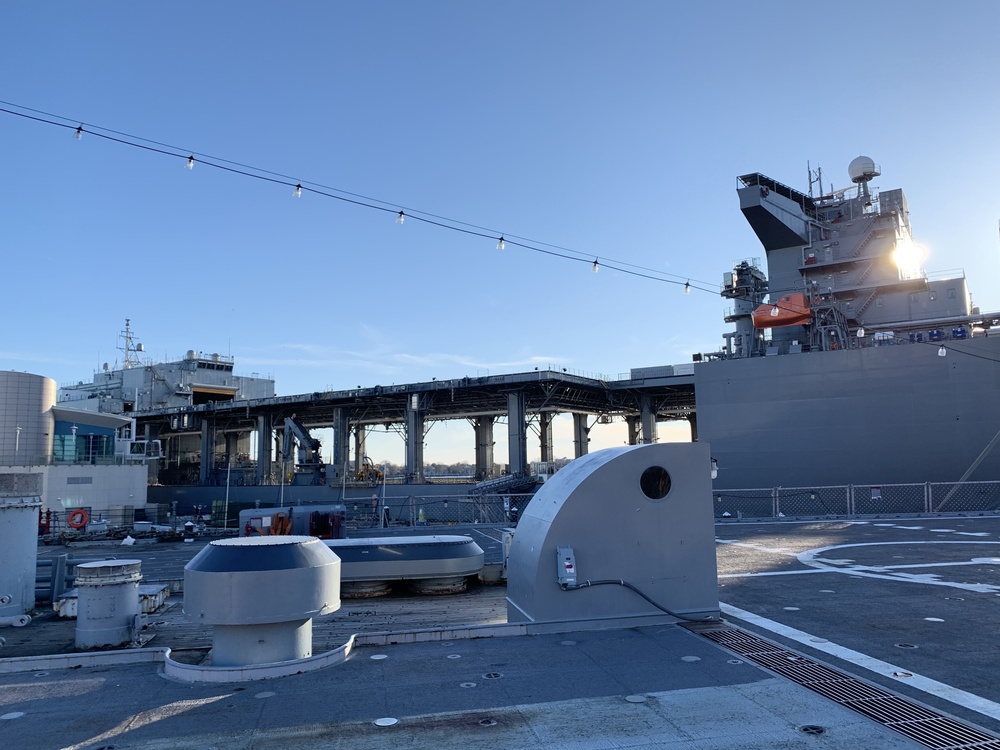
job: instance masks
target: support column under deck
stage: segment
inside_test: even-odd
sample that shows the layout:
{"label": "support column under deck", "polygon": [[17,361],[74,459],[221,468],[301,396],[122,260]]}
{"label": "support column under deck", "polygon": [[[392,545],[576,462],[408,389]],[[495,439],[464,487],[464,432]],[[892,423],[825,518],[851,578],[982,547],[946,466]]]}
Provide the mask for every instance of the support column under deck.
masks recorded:
{"label": "support column under deck", "polygon": [[588,414],[573,413],[574,458],[579,458],[585,455],[589,452],[589,428],[587,424]]}
{"label": "support column under deck", "polygon": [[353,429],[354,441],[354,470],[356,474],[364,469],[364,460],[367,455],[366,448],[367,427],[363,424],[356,424]]}
{"label": "support column under deck", "polygon": [[284,476],[286,468],[283,452],[283,430],[275,430],[273,434],[274,446],[274,456],[279,465],[279,485],[285,482]]}
{"label": "support column under deck", "polygon": [[494,465],[494,437],[493,433],[495,418],[491,416],[479,416],[473,422],[476,443],[475,452],[475,479],[480,481],[491,478]]}
{"label": "support column under deck", "polygon": [[343,477],[345,472],[349,454],[350,434],[350,428],[347,409],[337,407],[333,411],[333,441],[331,459],[333,470],[332,475],[329,467],[327,471],[327,483],[338,483]]}
{"label": "support column under deck", "polygon": [[257,446],[256,481],[257,485],[265,484],[272,472],[272,455],[271,450],[272,440],[273,420],[271,414],[260,414],[257,419]]}
{"label": "support column under deck", "polygon": [[640,400],[641,438],[641,444],[652,444],[657,442],[656,419],[656,413],[652,406],[649,395],[643,394]]}
{"label": "support column under deck", "polygon": [[411,394],[407,402],[406,415],[406,431],[405,435],[406,445],[406,483],[423,483],[423,452],[424,422],[424,410],[421,406],[421,394]]}
{"label": "support column under deck", "polygon": [[519,474],[527,471],[527,431],[524,396],[522,391],[507,393],[508,417],[508,446],[509,474]]}
{"label": "support column under deck", "polygon": [[540,412],[539,417],[540,460],[544,463],[552,462],[554,460],[553,453],[553,435],[552,422],[554,415],[552,412]]}
{"label": "support column under deck", "polygon": [[235,433],[226,432],[223,434],[224,448],[224,463],[227,468],[231,466],[234,458],[234,454],[238,453],[239,434]]}
{"label": "support column under deck", "polygon": [[201,428],[201,456],[199,478],[199,485],[205,485],[208,483],[214,464],[214,422],[206,417],[202,419]]}
{"label": "support column under deck", "polygon": [[625,419],[627,426],[628,445],[635,445],[639,444],[640,433],[641,429],[641,421],[639,415],[627,415]]}

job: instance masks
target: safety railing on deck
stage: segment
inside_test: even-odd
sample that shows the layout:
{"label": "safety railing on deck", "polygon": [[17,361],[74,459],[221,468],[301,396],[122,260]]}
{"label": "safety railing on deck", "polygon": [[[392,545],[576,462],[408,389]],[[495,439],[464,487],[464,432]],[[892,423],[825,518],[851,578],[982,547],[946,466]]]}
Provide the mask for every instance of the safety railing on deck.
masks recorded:
{"label": "safety railing on deck", "polygon": [[839,517],[945,513],[1000,512],[1000,482],[987,482],[893,484],[879,486],[855,485],[716,490],[713,494],[714,515],[721,519],[803,517]]}

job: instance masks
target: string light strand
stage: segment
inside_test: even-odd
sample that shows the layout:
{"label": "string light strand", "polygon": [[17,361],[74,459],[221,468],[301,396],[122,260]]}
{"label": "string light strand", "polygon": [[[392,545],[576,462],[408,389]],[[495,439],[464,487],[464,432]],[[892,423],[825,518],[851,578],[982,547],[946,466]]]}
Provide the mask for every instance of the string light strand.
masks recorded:
{"label": "string light strand", "polygon": [[[197,161],[224,171],[293,187],[294,191],[307,190],[351,204],[398,214],[405,212],[405,217],[459,232],[462,226],[477,231],[463,232],[475,236],[497,236],[495,232],[485,227],[406,206],[310,181],[303,180],[278,172],[203,153]],[[86,123],[68,124],[76,122],[60,115],[11,102],[0,100],[1,112],[60,127],[71,127],[79,137],[84,132],[124,145],[128,145],[161,154],[185,159],[189,169],[193,167],[193,154],[187,149],[113,129]],[[540,247],[548,247],[560,252],[549,253],[557,257],[579,257],[590,263],[593,254],[516,235],[504,234],[504,240],[522,240],[520,247],[542,253]],[[627,269],[639,270],[638,277],[656,280],[667,278],[684,278],[671,273],[612,258],[605,259],[616,264],[615,269],[623,273],[631,273]],[[29,115],[25,112],[33,112],[51,119]],[[709,282],[698,282],[710,288]],[[14,107],[24,112],[5,108]]]}
{"label": "string light strand", "polygon": [[[218,157],[203,154],[196,160],[193,153],[185,149],[120,131],[71,120],[62,116],[0,100],[0,112],[37,122],[67,129],[80,141],[85,134],[115,143],[182,160],[188,169],[193,169],[195,163],[230,173],[292,188],[296,198],[307,192],[361,207],[395,214],[397,223],[402,224],[407,218],[444,229],[480,238],[497,238],[497,233],[481,226],[351,192],[295,178],[276,172]],[[719,290],[707,282],[693,282],[688,278],[601,256],[602,260],[580,251],[515,235],[501,234],[496,247],[502,250],[509,245],[552,257],[589,264],[595,273],[601,267],[634,277],[681,286],[686,295],[692,289],[717,295]],[[966,347],[946,349],[942,344],[937,351],[940,357],[943,351],[995,362],[1000,360],[972,352]],[[772,308],[772,314],[786,308],[776,302]],[[23,111],[17,111],[6,107],[15,107]]]}

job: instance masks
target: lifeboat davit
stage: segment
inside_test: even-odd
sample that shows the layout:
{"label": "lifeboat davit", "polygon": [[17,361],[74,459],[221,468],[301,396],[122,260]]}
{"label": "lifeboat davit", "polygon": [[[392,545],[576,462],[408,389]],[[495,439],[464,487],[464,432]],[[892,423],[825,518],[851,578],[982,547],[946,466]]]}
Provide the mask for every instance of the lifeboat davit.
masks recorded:
{"label": "lifeboat davit", "polygon": [[796,325],[802,325],[811,321],[812,317],[811,309],[804,293],[793,293],[782,296],[777,303],[769,303],[758,306],[752,313],[752,321],[755,328],[759,329],[785,327]]}

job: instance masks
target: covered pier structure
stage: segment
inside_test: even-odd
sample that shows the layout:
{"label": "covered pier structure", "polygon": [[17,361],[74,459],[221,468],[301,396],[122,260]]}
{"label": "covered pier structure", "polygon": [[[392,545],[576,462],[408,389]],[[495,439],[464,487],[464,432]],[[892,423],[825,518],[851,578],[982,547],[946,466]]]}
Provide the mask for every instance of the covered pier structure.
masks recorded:
{"label": "covered pier structure", "polygon": [[[494,429],[502,419],[506,421],[509,475],[523,475],[528,471],[527,446],[530,432],[538,436],[542,462],[552,461],[552,419],[559,414],[573,414],[574,458],[587,454],[590,429],[597,423],[620,419],[627,424],[628,444],[655,443],[657,421],[689,420],[693,438],[697,438],[693,366],[638,369],[619,379],[600,379],[552,369],[503,375],[462,378],[235,401],[217,401],[204,404],[134,412],[138,434],[162,446],[156,481],[162,485],[219,485],[220,474],[238,467],[245,484],[276,484],[275,476],[294,484],[335,484],[356,482],[364,468],[365,436],[375,427],[398,430],[405,440],[405,484],[425,483],[423,451],[428,428],[437,420],[467,420],[474,426],[475,480],[489,480],[493,465]],[[332,461],[324,465],[309,438],[310,430],[333,428]]]}

